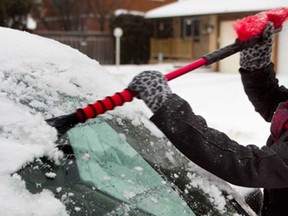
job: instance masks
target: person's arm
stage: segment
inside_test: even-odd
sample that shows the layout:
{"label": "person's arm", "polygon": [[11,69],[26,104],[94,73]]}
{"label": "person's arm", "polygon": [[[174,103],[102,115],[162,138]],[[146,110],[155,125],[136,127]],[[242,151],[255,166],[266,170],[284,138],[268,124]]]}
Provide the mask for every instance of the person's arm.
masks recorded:
{"label": "person's arm", "polygon": [[187,102],[178,96],[172,94],[164,104],[154,115],[151,119],[160,130],[169,138],[173,145],[192,161],[204,169],[233,184],[246,187],[253,187],[276,188],[288,187],[288,167],[286,162],[288,162],[288,146],[285,142],[271,148],[266,147],[260,148],[254,145],[245,146],[239,144],[220,131],[208,127],[204,118],[200,116],[195,115]]}
{"label": "person's arm", "polygon": [[233,184],[248,187],[256,187],[275,188],[288,187],[288,167],[286,163],[288,156],[288,147],[285,142],[279,143],[271,148],[267,147],[260,149],[254,145],[245,147],[232,140],[225,134],[217,130],[208,127],[205,120],[200,116],[195,115],[187,102],[178,96],[172,93],[165,78],[160,72],[154,71],[145,71],[134,77],[128,87],[131,91],[136,93],[138,97],[144,101],[154,114],[151,119],[160,130],[166,135],[176,148],[180,151],[196,164],[219,177]]}
{"label": "person's arm", "polygon": [[270,122],[275,111],[279,103],[288,100],[288,89],[283,86],[279,86],[279,82],[276,76],[273,63],[270,63],[267,67],[257,70],[253,71],[249,71],[242,68],[240,68],[240,72],[243,85],[246,94],[253,105],[255,109],[266,121]]}
{"label": "person's arm", "polygon": [[245,92],[257,111],[266,121],[270,122],[275,111],[279,103],[288,100],[288,93],[287,89],[283,86],[279,87],[278,81],[275,75],[274,66],[271,62],[271,58],[274,28],[273,24],[269,22],[266,27],[262,35],[262,40],[258,43],[241,51],[240,54],[240,64],[241,68],[239,70],[244,88]]}

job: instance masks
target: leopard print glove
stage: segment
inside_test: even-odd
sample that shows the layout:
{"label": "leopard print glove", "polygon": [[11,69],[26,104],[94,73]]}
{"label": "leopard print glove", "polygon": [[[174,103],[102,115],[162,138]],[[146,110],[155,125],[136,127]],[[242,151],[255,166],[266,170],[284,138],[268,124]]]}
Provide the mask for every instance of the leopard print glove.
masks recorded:
{"label": "leopard print glove", "polygon": [[271,60],[272,44],[272,40],[274,31],[274,27],[272,22],[269,22],[266,27],[262,35],[262,41],[258,43],[251,47],[247,48],[240,52],[240,65],[243,69],[247,70],[252,71],[259,69],[264,68],[270,64]]}
{"label": "leopard print glove", "polygon": [[167,99],[168,95],[172,94],[170,87],[168,85],[167,80],[163,75],[163,74],[157,71],[144,71],[139,74],[133,78],[133,79],[128,86],[128,89],[137,94],[136,98],[141,99],[142,99],[151,110],[154,113],[162,106]]}

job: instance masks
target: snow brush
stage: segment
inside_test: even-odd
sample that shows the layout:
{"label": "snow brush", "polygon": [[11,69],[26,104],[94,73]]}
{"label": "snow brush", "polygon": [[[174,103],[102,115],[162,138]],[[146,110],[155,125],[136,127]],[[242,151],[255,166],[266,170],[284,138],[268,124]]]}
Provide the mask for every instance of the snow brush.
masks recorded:
{"label": "snow brush", "polygon": [[[198,68],[202,66],[206,66],[216,62],[232,55],[261,41],[261,36],[268,22],[273,22],[275,30],[274,34],[280,31],[283,23],[288,17],[288,8],[279,8],[267,11],[264,11],[253,16],[249,16],[238,20],[233,23],[233,27],[237,34],[237,38],[234,43],[214,51],[191,63],[183,67],[169,73],[165,75],[166,79],[169,81]],[[126,102],[131,102],[136,94],[128,89],[124,89],[123,91],[115,93],[113,96],[109,96],[83,108],[77,109],[74,113],[45,120],[49,125],[56,128],[58,133],[58,138],[78,123],[83,123],[89,119],[94,118],[99,115],[104,113],[109,110],[113,110],[116,106],[121,106]]]}

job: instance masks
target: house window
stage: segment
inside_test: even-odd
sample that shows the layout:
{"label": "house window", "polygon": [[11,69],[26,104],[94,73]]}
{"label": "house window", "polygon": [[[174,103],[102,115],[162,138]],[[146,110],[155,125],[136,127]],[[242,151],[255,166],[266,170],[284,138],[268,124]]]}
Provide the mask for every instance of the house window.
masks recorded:
{"label": "house window", "polygon": [[156,32],[157,38],[171,38],[173,34],[173,32],[172,19],[160,19],[162,20],[158,20],[157,23]]}
{"label": "house window", "polygon": [[193,39],[198,41],[200,38],[200,19],[198,18],[192,17],[194,18],[184,18],[182,24],[182,32],[183,38],[193,38]]}

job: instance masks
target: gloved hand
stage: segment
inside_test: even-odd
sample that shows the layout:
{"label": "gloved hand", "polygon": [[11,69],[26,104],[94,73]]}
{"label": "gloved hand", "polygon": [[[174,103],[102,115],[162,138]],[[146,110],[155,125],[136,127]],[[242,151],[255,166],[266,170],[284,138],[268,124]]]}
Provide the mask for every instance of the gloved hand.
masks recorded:
{"label": "gloved hand", "polygon": [[249,71],[253,71],[259,69],[264,68],[270,64],[271,63],[272,43],[274,28],[274,26],[272,22],[268,22],[268,23],[262,35],[262,40],[258,43],[251,47],[247,48],[240,52],[240,64],[241,68],[242,68]]}
{"label": "gloved hand", "polygon": [[128,89],[136,93],[138,99],[142,99],[151,110],[154,113],[162,106],[167,99],[168,95],[172,94],[170,87],[168,85],[167,80],[163,74],[157,71],[144,71],[139,74],[133,78],[133,79],[128,86]]}

